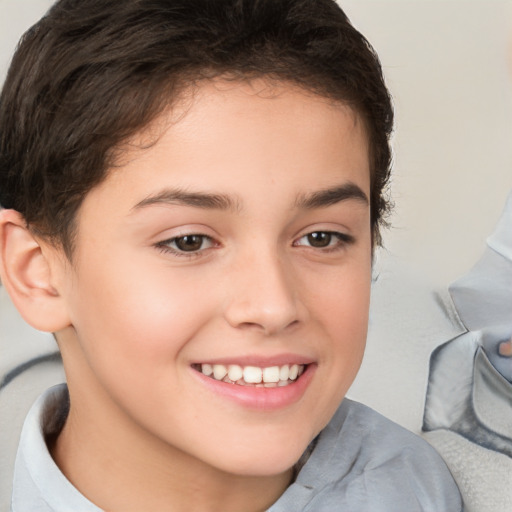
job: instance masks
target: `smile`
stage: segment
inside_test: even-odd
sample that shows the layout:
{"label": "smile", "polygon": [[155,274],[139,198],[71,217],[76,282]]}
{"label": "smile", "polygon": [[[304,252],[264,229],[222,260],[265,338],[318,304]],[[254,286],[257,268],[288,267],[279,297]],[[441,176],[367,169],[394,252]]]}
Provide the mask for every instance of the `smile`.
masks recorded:
{"label": "smile", "polygon": [[280,366],[261,367],[253,366],[242,366],[234,364],[227,365],[219,364],[198,364],[193,367],[204,375],[218,381],[243,386],[273,388],[278,387],[284,387],[294,382],[302,375],[305,370],[307,365],[301,364],[287,364]]}

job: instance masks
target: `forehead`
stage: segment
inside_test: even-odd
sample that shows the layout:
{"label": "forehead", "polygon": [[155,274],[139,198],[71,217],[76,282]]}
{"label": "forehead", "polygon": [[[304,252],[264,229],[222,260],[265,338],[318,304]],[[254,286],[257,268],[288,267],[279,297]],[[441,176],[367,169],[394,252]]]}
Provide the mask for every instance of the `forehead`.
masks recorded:
{"label": "forehead", "polygon": [[[247,191],[247,184],[263,193],[278,182],[282,187],[281,200],[286,199],[284,191],[295,198],[310,191],[331,188],[339,185],[343,180],[355,183],[369,196],[369,162],[367,137],[361,117],[346,105],[318,96],[292,85],[261,80],[243,83],[218,80],[206,83],[185,93],[179,102],[160,115],[151,125],[134,136],[121,147],[118,160],[99,189],[111,186],[109,191],[113,200],[122,199],[121,192],[133,192],[130,201],[137,203],[158,192],[158,187],[169,187],[187,190],[205,189],[230,195],[236,200],[239,191]],[[94,189],[89,195],[98,195]]]}
{"label": "forehead", "polygon": [[[356,131],[362,134],[363,149],[369,151],[369,144],[364,118],[348,104],[315,94],[295,84],[264,78],[240,81],[222,78],[199,82],[194,86],[183,89],[171,105],[146,127],[138,132],[117,149],[118,160],[115,168],[142,156],[144,151],[157,145],[159,141],[169,130],[182,147],[186,140],[197,147],[212,141],[213,134],[227,146],[232,141],[233,145],[245,138],[253,147],[268,142],[272,136],[278,145],[282,137],[275,137],[277,128],[289,127],[287,131],[293,130],[298,144],[300,139],[315,141],[313,134],[328,123],[333,137],[325,138],[325,145],[331,143],[336,137],[341,136],[339,140],[348,132]],[[210,129],[215,124],[215,131]]]}

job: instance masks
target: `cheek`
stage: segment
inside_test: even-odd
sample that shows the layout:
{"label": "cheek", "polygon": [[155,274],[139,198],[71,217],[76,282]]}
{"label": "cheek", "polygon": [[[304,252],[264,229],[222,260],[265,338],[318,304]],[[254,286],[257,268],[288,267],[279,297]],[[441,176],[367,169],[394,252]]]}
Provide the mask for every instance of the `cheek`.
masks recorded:
{"label": "cheek", "polygon": [[[369,310],[371,277],[371,262],[361,259],[360,264],[341,267],[334,272],[329,279],[317,280],[304,284],[312,289],[316,286],[315,294],[310,297],[310,311],[324,337],[325,347],[322,355],[321,366],[326,370],[318,374],[321,379],[321,386],[325,393],[327,417],[332,414],[352,383],[360,366],[366,342]],[[318,285],[322,281],[322,288]]]}
{"label": "cheek", "polygon": [[354,343],[366,334],[369,310],[371,279],[371,263],[369,258],[362,258],[353,265],[343,265],[337,268],[328,268],[325,275],[314,275],[302,286],[312,291],[309,298],[309,309],[314,312],[314,316],[320,319],[335,339],[345,344],[353,338]]}
{"label": "cheek", "polygon": [[369,264],[367,271],[345,277],[344,283],[340,283],[340,287],[346,287],[346,292],[340,292],[340,296],[333,300],[337,311],[333,312],[333,329],[335,329],[336,345],[337,350],[342,360],[342,364],[348,364],[353,366],[354,372],[351,379],[355,378],[355,373],[359,368],[365,347],[368,327],[371,280],[371,268]]}
{"label": "cheek", "polygon": [[131,264],[123,264],[118,259],[114,265],[104,261],[99,266],[93,262],[80,274],[77,299],[74,305],[74,325],[81,345],[91,365],[101,372],[112,367],[113,360],[118,373],[125,372],[132,379],[137,379],[146,365],[156,371],[178,357],[182,349],[201,326],[203,319],[208,318],[211,306],[199,292],[198,287],[190,284],[190,278],[177,276],[171,272],[151,272],[149,267],[131,260]]}

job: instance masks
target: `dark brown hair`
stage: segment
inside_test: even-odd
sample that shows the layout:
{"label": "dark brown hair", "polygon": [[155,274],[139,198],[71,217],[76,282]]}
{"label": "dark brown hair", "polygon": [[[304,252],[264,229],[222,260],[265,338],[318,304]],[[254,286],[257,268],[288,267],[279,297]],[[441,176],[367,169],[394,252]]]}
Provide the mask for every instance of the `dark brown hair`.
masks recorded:
{"label": "dark brown hair", "polygon": [[0,205],[20,211],[29,226],[42,236],[62,245],[69,257],[72,252],[76,214],[85,195],[103,180],[121,143],[149,124],[186,89],[198,81],[223,76],[241,80],[263,77],[295,84],[319,95],[350,105],[364,120],[370,144],[372,228],[375,242],[380,243],[379,227],[388,206],[384,193],[389,174],[391,157],[389,142],[393,121],[393,111],[377,56],[365,38],[351,25],[346,16],[333,0],[59,0],[43,18],[24,35],[14,56],[0,99]]}

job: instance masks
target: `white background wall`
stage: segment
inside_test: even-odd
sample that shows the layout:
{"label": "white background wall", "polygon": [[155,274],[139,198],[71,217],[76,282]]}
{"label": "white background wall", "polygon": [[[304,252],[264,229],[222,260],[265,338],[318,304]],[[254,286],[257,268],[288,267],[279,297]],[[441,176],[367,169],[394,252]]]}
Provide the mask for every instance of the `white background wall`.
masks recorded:
{"label": "white background wall", "polygon": [[[368,38],[379,53],[395,103],[397,115],[396,132],[394,140],[395,160],[392,192],[396,205],[391,231],[385,234],[386,248],[401,259],[417,268],[436,285],[443,286],[467,271],[480,255],[485,238],[492,230],[512,184],[512,43],[512,0],[339,0],[353,22]],[[0,81],[2,80],[15,45],[22,32],[51,5],[52,0],[0,0]]]}
{"label": "white background wall", "polygon": [[368,37],[379,53],[395,102],[397,117],[394,145],[395,159],[392,193],[396,203],[396,210],[392,220],[393,228],[384,241],[389,250],[418,268],[437,285],[445,285],[468,270],[481,254],[484,240],[492,230],[504,204],[507,193],[512,187],[512,36],[512,2],[493,0],[383,0],[377,1],[341,0],[353,22]]}

